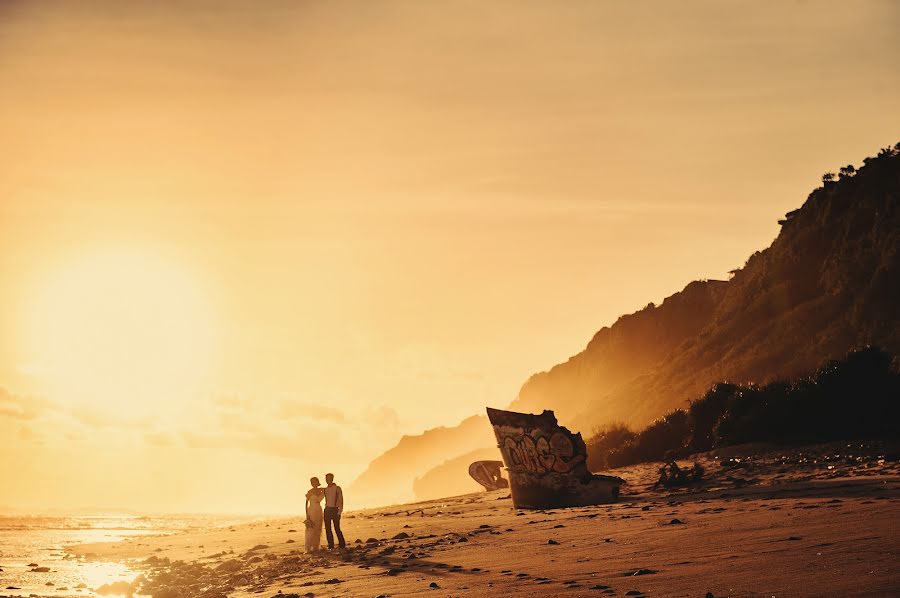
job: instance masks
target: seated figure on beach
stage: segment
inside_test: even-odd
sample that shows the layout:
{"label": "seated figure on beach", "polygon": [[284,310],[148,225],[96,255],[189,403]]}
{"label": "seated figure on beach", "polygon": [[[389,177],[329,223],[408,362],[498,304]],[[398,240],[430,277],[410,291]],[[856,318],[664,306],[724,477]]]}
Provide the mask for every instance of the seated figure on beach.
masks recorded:
{"label": "seated figure on beach", "polygon": [[320,546],[324,520],[323,513],[322,501],[325,496],[324,489],[320,488],[320,483],[318,477],[312,477],[310,480],[311,488],[306,494],[305,548],[306,552],[314,552],[319,550]]}

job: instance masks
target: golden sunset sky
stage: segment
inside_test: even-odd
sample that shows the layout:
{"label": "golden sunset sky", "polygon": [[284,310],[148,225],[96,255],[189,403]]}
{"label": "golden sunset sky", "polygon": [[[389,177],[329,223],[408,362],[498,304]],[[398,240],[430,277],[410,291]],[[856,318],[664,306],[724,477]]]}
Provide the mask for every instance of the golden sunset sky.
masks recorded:
{"label": "golden sunset sky", "polygon": [[800,205],[824,172],[873,154],[900,139],[899,4],[893,1],[558,2],[552,1],[3,1],[0,13],[0,509],[120,507],[146,511],[298,512],[308,476],[333,471],[345,486],[379,453],[408,435],[510,402],[527,377],[580,351],[597,329],[700,278],[723,278],[778,234],[777,218]]}

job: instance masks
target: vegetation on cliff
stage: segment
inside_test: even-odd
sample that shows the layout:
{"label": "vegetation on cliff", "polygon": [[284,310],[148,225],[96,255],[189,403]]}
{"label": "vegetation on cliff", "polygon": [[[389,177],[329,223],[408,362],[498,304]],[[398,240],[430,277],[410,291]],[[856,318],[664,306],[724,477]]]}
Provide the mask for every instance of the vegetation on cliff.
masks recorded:
{"label": "vegetation on cliff", "polygon": [[622,423],[607,424],[587,442],[589,467],[594,471],[647,461],[668,460],[729,445],[761,441],[788,444],[815,443],[846,439],[900,438],[900,376],[889,354],[877,347],[851,352],[845,359],[828,362],[810,375],[789,381],[778,381],[763,385],[722,383],[716,385],[685,409],[675,409],[636,433]]}

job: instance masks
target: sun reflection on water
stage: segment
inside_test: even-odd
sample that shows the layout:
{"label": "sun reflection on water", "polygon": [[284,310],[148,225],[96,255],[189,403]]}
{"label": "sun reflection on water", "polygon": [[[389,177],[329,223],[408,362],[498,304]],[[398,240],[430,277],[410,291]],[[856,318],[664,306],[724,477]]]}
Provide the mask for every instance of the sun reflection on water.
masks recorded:
{"label": "sun reflection on water", "polygon": [[112,593],[100,594],[95,590],[119,582],[133,583],[141,574],[129,561],[112,562],[100,560],[99,555],[87,554],[85,558],[69,554],[66,547],[132,540],[148,536],[171,534],[189,529],[203,529],[232,520],[210,516],[179,516],[141,517],[112,515],[108,516],[12,516],[0,515],[0,594],[9,594],[5,590],[15,589],[14,595],[34,596],[53,598],[70,598],[91,596],[112,598],[124,595]]}
{"label": "sun reflection on water", "polygon": [[[132,570],[124,564],[111,562],[93,561],[78,562],[77,575],[80,579],[75,585],[79,583],[84,583],[90,590],[95,590],[105,585],[112,584],[118,581],[132,582],[138,577],[139,573]],[[126,595],[120,594],[109,593],[104,595],[112,597]]]}

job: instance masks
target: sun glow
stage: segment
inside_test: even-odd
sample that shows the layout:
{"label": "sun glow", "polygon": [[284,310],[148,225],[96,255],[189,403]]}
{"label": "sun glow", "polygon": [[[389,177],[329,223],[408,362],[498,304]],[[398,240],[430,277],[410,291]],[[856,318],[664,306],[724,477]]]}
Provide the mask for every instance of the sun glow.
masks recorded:
{"label": "sun glow", "polygon": [[213,350],[213,329],[209,306],[192,276],[158,255],[133,251],[106,250],[72,260],[48,278],[32,303],[26,334],[33,372],[52,398],[120,412],[136,416],[170,410],[198,392],[209,373]]}

